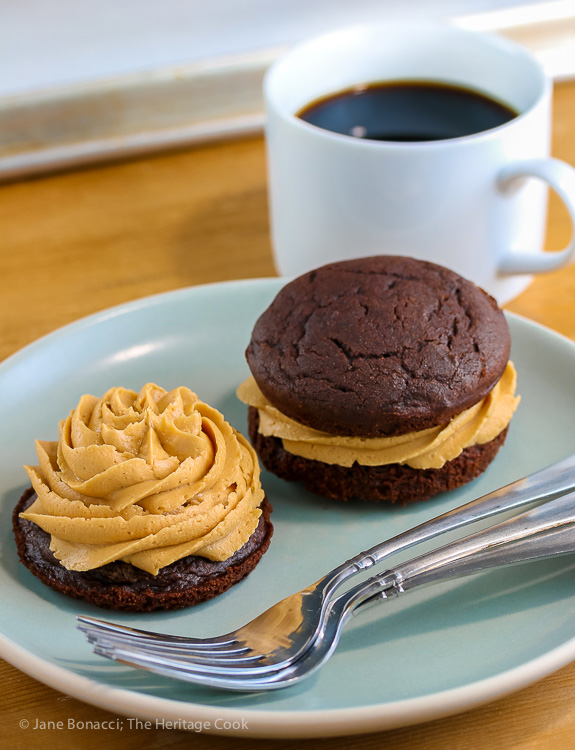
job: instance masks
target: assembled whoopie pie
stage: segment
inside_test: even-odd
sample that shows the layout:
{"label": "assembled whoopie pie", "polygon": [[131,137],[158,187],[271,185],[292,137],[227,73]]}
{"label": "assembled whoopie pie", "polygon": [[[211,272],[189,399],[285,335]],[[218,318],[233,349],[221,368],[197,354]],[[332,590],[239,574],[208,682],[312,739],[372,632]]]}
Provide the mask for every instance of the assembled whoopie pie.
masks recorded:
{"label": "assembled whoopie pie", "polygon": [[246,354],[252,376],[237,390],[241,400],[248,404],[248,434],[265,468],[284,479],[301,481],[309,490],[323,496],[346,500],[353,497],[406,504],[461,485],[483,473],[505,440],[510,420],[517,406],[515,369],[509,360],[510,336],[505,317],[494,299],[471,282],[439,265],[404,257],[378,256],[329,264],[301,276],[286,285],[256,323]]}
{"label": "assembled whoopie pie", "polygon": [[259,463],[250,443],[225,420],[222,414],[199,399],[189,388],[181,387],[168,392],[151,382],[137,392],[124,388],[112,388],[101,397],[83,395],[75,409],[60,423],[58,441],[36,441],[38,465],[25,467],[32,485],[22,496],[13,513],[13,529],[21,562],[43,583],[61,593],[109,609],[140,611],[182,608],[215,597],[251,573],[268,548],[273,531],[270,519],[271,507],[261,487]]}

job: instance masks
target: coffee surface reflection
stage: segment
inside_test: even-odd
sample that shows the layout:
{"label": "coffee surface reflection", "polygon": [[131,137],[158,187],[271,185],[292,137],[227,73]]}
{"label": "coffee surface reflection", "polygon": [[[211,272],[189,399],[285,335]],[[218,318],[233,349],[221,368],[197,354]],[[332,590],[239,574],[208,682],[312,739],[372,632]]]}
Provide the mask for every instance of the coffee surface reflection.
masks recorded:
{"label": "coffee surface reflection", "polygon": [[517,117],[518,113],[505,104],[472,89],[431,81],[396,81],[355,86],[311,102],[296,114],[301,119],[320,128],[337,133],[370,140],[415,142],[451,139],[470,135],[495,128]]}

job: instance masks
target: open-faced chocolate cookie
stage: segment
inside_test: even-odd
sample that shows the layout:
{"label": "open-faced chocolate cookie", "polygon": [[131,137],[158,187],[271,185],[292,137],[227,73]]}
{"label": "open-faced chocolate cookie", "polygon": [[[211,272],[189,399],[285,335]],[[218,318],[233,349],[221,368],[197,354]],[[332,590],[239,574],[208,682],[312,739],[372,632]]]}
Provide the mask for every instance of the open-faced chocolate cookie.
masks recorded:
{"label": "open-faced chocolate cookie", "polygon": [[101,398],[85,394],[68,416],[60,421],[57,440],[36,442],[38,465],[25,467],[32,486],[22,497],[13,514],[13,527],[20,559],[42,582],[65,595],[111,609],[139,611],[182,608],[217,596],[250,573],[268,548],[273,531],[270,517],[271,507],[261,485],[258,459],[250,443],[217,411],[184,385],[169,391],[149,382],[138,392],[123,387],[111,387]]}

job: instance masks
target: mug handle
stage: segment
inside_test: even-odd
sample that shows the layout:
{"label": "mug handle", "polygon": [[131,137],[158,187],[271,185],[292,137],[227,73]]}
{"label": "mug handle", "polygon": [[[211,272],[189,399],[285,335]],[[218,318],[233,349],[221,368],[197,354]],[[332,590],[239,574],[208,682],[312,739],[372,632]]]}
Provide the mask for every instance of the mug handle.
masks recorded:
{"label": "mug handle", "polygon": [[499,267],[500,272],[506,274],[527,274],[551,271],[560,268],[575,258],[575,169],[563,161],[553,158],[527,160],[511,164],[502,169],[498,176],[498,186],[503,191],[511,190],[515,181],[527,177],[534,177],[543,180],[559,195],[567,209],[570,216],[573,230],[570,242],[566,248],[558,252],[524,252],[518,251],[510,252],[502,261]]}

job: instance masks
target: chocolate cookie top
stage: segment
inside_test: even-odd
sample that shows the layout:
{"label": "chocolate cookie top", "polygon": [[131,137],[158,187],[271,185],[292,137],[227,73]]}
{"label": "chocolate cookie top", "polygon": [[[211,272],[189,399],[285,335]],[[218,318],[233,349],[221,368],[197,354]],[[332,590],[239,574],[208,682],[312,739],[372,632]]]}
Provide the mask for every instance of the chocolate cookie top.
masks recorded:
{"label": "chocolate cookie top", "polygon": [[396,256],[377,256],[326,265],[288,283],[257,321],[246,354],[249,366],[263,394],[284,414],[305,425],[333,434],[372,437],[403,434],[446,423],[454,416],[482,399],[501,377],[509,357],[510,337],[505,318],[494,299],[470,282],[450,270],[428,262]]}

